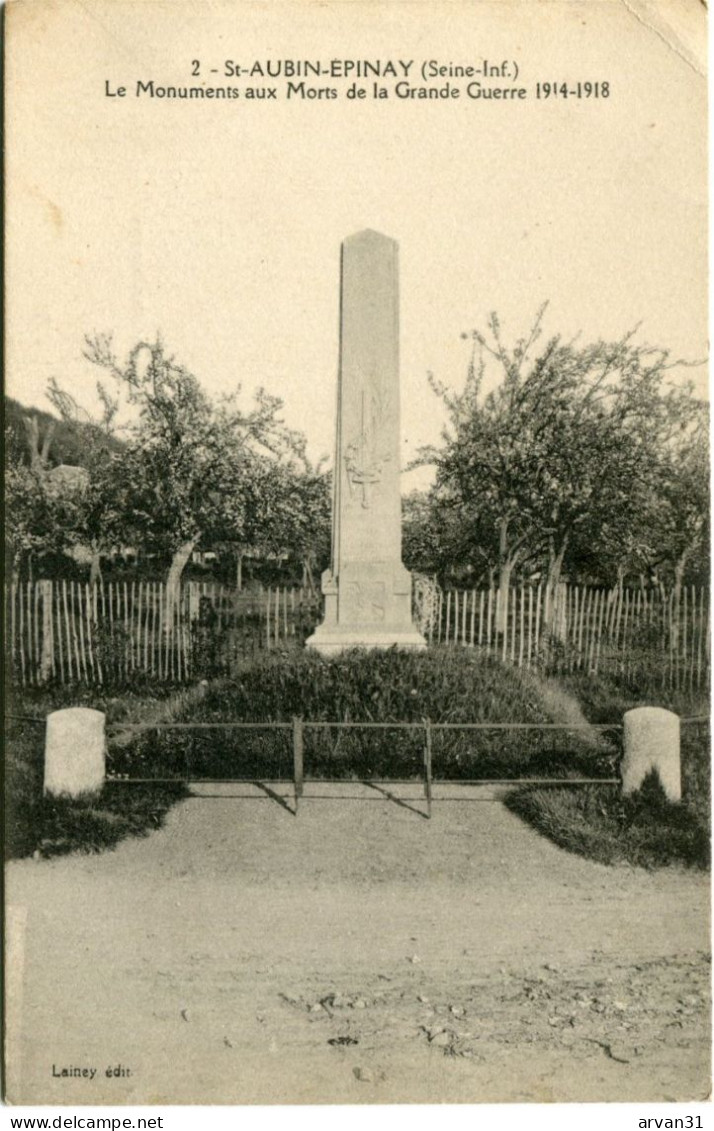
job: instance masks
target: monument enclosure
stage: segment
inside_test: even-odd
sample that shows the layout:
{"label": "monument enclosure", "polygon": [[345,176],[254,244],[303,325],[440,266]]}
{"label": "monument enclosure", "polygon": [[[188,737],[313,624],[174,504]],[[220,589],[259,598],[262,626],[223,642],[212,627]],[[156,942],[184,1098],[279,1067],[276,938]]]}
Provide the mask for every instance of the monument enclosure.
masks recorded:
{"label": "monument enclosure", "polygon": [[322,575],[326,617],[306,645],[328,655],[350,648],[423,648],[427,645],[411,620],[411,577],[401,561],[399,328],[398,244],[394,240],[368,229],[346,239],[342,246],[341,269],[340,342],[332,528],[331,566]]}

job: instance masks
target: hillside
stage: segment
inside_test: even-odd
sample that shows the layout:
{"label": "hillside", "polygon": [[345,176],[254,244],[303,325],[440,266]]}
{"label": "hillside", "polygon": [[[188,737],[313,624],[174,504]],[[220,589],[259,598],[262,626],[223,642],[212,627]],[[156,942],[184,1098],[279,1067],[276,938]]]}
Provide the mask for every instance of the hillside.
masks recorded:
{"label": "hillside", "polygon": [[[38,423],[39,443],[43,443],[49,428],[54,425],[48,456],[49,467],[65,464],[76,466],[84,466],[86,462],[87,442],[90,427],[80,422],[70,423],[62,420],[52,413],[32,406],[26,406],[13,398],[4,396],[4,414],[6,437],[6,458],[29,463],[28,443],[23,418],[35,417]],[[120,452],[124,444],[116,438],[107,436],[104,441],[108,450]]]}

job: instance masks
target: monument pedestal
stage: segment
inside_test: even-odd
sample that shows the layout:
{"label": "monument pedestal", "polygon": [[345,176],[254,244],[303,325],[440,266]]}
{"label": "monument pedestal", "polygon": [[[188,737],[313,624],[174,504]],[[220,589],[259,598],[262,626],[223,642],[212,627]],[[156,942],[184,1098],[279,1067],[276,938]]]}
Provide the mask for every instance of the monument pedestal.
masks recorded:
{"label": "monument pedestal", "polygon": [[305,645],[329,656],[353,647],[423,649],[427,643],[413,624],[411,613],[411,576],[401,563],[401,524],[399,416],[398,250],[396,242],[369,229],[345,240],[342,246],[340,348],[332,529],[332,566],[322,575],[322,589],[325,599],[325,619]]}
{"label": "monument pedestal", "polygon": [[352,563],[344,569],[341,586],[329,569],[322,576],[322,591],[325,597],[325,617],[323,622],[306,642],[306,646],[325,655],[335,655],[352,648],[377,649],[425,649],[426,641],[413,624],[411,616],[411,576],[400,563],[395,569],[388,563],[373,562],[369,563]]}
{"label": "monument pedestal", "polygon": [[365,630],[351,634],[343,631],[333,634],[322,632],[322,625],[306,642],[305,646],[326,656],[335,656],[351,649],[376,650],[387,650],[394,647],[400,650],[422,650],[426,648],[426,642],[423,636],[416,631],[406,634],[370,632]]}

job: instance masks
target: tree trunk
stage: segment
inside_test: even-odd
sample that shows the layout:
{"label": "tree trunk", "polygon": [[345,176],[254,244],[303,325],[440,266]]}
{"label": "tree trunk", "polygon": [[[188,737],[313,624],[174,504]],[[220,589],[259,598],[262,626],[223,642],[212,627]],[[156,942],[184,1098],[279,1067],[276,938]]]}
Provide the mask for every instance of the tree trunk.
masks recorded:
{"label": "tree trunk", "polygon": [[237,555],[236,568],[236,587],[239,593],[242,591],[243,585],[242,569],[243,565],[243,554],[240,550]]}
{"label": "tree trunk", "polygon": [[558,599],[560,593],[559,588],[563,562],[568,543],[568,535],[566,535],[560,548],[557,553],[553,553],[554,546],[551,551],[546,582],[546,589],[547,599],[545,603],[547,614],[544,618],[544,628],[557,635],[562,635],[562,617],[556,614],[561,612],[561,603]]}
{"label": "tree trunk", "polygon": [[498,527],[499,533],[499,562],[498,567],[499,575],[498,588],[496,594],[495,631],[500,635],[506,632],[507,626],[508,598],[512,572],[515,561],[508,555],[508,519],[504,518],[499,521]]}
{"label": "tree trunk", "polygon": [[164,629],[167,634],[171,631],[174,624],[175,610],[179,598],[181,580],[184,569],[189,560],[198,540],[198,534],[195,538],[185,541],[174,553],[167,577],[166,584],[166,603],[164,623]]}
{"label": "tree trunk", "polygon": [[39,430],[38,421],[35,416],[26,416],[22,418],[26,432],[31,469],[38,474],[42,469],[41,455],[39,449]]}
{"label": "tree trunk", "polygon": [[56,421],[51,421],[48,426],[46,432],[40,453],[40,461],[43,468],[47,467],[48,463],[50,448],[56,425]]}
{"label": "tree trunk", "polygon": [[20,551],[13,553],[11,562],[10,579],[11,585],[15,586],[19,584],[21,576],[22,555]]}
{"label": "tree trunk", "polygon": [[499,585],[497,593],[496,630],[499,634],[503,634],[507,631],[508,615],[508,600],[512,574],[515,563],[513,559],[508,558],[500,565],[499,576]]}
{"label": "tree trunk", "polygon": [[303,583],[313,597],[316,595],[316,589],[310,557],[308,556],[303,561]]}
{"label": "tree trunk", "polygon": [[679,646],[681,598],[684,574],[687,562],[691,552],[691,547],[687,547],[682,553],[675,564],[672,610],[672,616],[670,630],[672,649],[676,652]]}
{"label": "tree trunk", "polygon": [[675,606],[679,609],[684,574],[691,551],[691,547],[687,547],[680,556],[676,563],[674,573],[674,598]]}
{"label": "tree trunk", "polygon": [[100,552],[94,545],[92,548],[92,554],[89,583],[93,586],[100,582],[102,577],[101,568]]}

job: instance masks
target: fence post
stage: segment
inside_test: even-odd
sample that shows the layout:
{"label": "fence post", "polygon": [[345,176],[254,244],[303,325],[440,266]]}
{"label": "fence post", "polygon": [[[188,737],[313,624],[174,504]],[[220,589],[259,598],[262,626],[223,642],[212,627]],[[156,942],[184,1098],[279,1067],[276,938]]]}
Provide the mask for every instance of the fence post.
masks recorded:
{"label": "fence post", "polygon": [[300,717],[293,717],[293,748],[294,770],[294,784],[295,812],[297,815],[299,800],[303,794],[303,781],[304,729],[303,719]]}
{"label": "fence post", "polygon": [[430,719],[424,719],[425,733],[424,760],[424,788],[427,807],[427,817],[431,820],[432,812],[432,733]]}
{"label": "fence post", "polygon": [[40,669],[40,681],[45,682],[51,678],[54,670],[54,644],[53,621],[53,593],[52,588],[53,584],[51,580],[43,580],[36,582],[41,596],[42,620]]}

